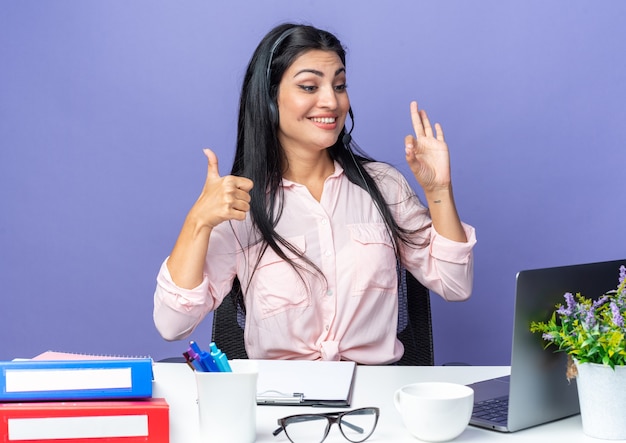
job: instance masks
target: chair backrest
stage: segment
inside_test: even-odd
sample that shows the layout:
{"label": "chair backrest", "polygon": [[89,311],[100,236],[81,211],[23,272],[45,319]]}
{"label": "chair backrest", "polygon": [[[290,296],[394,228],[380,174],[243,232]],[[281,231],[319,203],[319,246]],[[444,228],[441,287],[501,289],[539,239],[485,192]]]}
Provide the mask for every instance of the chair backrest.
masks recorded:
{"label": "chair backrest", "polygon": [[240,283],[236,278],[233,287],[216,310],[213,311],[212,337],[212,341],[218,345],[221,351],[225,353],[229,359],[247,359],[248,355],[245,349],[244,336],[245,315],[241,305],[238,303],[239,297],[236,297],[240,290]]}
{"label": "chair backrest", "polygon": [[[430,293],[412,274],[400,267],[398,271],[399,292],[398,338],[403,344],[405,349],[403,357],[396,363],[399,365],[422,366],[434,366],[434,356],[430,299]],[[248,358],[245,348],[243,328],[245,323],[245,316],[234,295],[239,291],[239,284],[237,280],[233,288],[213,314],[213,320],[212,339],[229,358],[236,359]]]}
{"label": "chair backrest", "polygon": [[409,272],[399,268],[398,313],[398,339],[404,344],[404,354],[397,364],[407,366],[434,366],[434,354],[430,297],[430,291],[423,285]]}

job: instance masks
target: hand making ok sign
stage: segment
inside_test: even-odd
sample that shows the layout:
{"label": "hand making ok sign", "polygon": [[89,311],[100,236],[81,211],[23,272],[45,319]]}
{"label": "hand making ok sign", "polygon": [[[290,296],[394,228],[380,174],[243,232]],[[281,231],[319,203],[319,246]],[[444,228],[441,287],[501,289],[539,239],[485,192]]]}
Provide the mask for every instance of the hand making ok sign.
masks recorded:
{"label": "hand making ok sign", "polygon": [[413,101],[410,105],[411,117],[415,135],[406,135],[405,140],[406,159],[416,179],[425,192],[436,191],[449,188],[451,183],[449,153],[441,126],[437,122],[434,133],[425,110],[418,110],[417,102]]}

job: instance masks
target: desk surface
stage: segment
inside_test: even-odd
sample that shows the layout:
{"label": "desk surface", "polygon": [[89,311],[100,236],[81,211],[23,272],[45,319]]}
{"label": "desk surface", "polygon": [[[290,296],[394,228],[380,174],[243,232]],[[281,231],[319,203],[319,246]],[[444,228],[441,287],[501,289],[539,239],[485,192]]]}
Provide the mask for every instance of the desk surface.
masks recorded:
{"label": "desk surface", "polygon": [[[394,366],[358,366],[356,375],[352,407],[376,406],[380,407],[380,419],[376,430],[367,442],[417,442],[404,427],[400,416],[393,404],[393,393],[400,387],[406,384],[422,381],[446,381],[467,384],[493,377],[506,375],[510,372],[508,367],[449,366],[419,367]],[[199,442],[195,379],[192,372],[185,364],[175,363],[155,363],[154,397],[165,397],[170,405],[170,427],[171,443],[188,443]],[[464,442],[527,441],[556,443],[561,442],[596,442],[600,441],[583,435],[580,415],[509,434],[486,430],[470,426],[454,442]],[[300,406],[258,406],[257,415],[257,442],[288,443],[284,433],[274,438],[272,432],[277,426],[277,418],[312,410],[319,412],[336,409],[311,408]],[[325,443],[346,443],[337,427],[334,425]]]}

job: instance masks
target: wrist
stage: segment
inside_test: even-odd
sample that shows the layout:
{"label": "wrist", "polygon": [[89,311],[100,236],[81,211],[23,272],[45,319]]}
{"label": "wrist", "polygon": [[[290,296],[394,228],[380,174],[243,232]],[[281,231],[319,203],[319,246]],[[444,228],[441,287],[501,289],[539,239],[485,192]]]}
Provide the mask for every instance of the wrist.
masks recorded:
{"label": "wrist", "polygon": [[454,202],[452,187],[450,185],[443,187],[434,189],[424,190],[424,192],[426,199],[429,204],[439,204],[447,202]]}
{"label": "wrist", "polygon": [[191,233],[194,238],[200,236],[204,235],[208,236],[211,232],[215,225],[212,224],[207,220],[199,213],[193,209],[188,213],[184,223],[186,230]]}

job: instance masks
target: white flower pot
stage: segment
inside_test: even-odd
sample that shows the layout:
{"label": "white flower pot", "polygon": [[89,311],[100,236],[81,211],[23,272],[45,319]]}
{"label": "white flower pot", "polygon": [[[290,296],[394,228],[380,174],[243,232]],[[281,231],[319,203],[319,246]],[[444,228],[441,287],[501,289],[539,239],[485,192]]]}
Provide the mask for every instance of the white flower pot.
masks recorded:
{"label": "white flower pot", "polygon": [[615,440],[626,439],[626,366],[616,366],[614,371],[610,366],[592,363],[583,363],[575,362],[578,373],[576,380],[580,405],[583,431],[587,435],[595,438]]}

